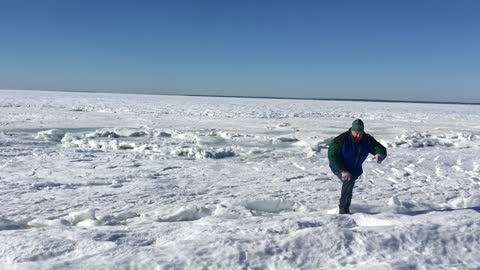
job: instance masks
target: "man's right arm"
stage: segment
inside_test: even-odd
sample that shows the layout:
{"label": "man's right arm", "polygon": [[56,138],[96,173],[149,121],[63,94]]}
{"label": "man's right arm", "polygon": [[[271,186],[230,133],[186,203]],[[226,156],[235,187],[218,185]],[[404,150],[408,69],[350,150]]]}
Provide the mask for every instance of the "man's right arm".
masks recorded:
{"label": "man's right arm", "polygon": [[338,136],[333,140],[329,146],[328,151],[328,159],[331,165],[334,170],[339,172],[344,171],[346,171],[343,163],[341,155],[342,149],[344,143],[344,139],[342,136]]}

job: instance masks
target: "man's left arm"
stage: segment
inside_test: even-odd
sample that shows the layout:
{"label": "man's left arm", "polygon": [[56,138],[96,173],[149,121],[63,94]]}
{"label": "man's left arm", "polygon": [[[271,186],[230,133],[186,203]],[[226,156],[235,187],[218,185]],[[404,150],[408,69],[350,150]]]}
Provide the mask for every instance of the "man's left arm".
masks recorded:
{"label": "man's left arm", "polygon": [[379,161],[378,158],[377,158],[377,162],[380,162],[383,161],[387,156],[387,152],[386,148],[373,137],[374,136],[369,135],[369,152],[374,155],[381,158],[381,160]]}

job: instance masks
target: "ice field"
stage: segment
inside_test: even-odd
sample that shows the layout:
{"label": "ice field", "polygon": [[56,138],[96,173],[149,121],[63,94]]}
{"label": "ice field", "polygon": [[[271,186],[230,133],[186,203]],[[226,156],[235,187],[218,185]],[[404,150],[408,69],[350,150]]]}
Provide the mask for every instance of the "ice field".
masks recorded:
{"label": "ice field", "polygon": [[[197,97],[1,90],[0,99],[0,269],[379,269],[480,269],[480,105],[460,105]],[[328,169],[327,148],[331,139],[348,129],[355,117],[365,121],[365,129],[387,148],[389,157],[380,165],[369,158],[364,164],[364,175],[356,182],[350,215],[337,215],[341,183]]]}

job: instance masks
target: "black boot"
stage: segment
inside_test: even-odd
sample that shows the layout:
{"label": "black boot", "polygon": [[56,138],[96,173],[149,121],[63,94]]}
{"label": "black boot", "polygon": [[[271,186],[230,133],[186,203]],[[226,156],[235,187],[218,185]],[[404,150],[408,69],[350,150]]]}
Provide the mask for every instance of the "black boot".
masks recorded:
{"label": "black boot", "polygon": [[350,214],[349,208],[345,207],[339,207],[339,214]]}

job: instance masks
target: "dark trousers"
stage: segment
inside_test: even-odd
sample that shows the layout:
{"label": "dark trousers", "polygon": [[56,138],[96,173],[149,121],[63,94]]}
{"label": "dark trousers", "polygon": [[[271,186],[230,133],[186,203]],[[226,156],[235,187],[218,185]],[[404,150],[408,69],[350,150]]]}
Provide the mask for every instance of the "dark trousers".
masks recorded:
{"label": "dark trousers", "polygon": [[344,181],[342,185],[341,194],[339,202],[339,207],[346,208],[348,209],[350,207],[352,198],[352,194],[355,183],[355,180],[351,180],[349,181]]}
{"label": "dark trousers", "polygon": [[339,172],[333,172],[342,182],[342,192],[340,195],[340,202],[338,205],[338,207],[349,209],[352,202],[352,196],[353,188],[355,185],[355,180],[357,180],[358,179],[353,179],[349,181],[342,181],[342,177]]}
{"label": "dark trousers", "polygon": [[332,172],[341,180],[343,184],[342,185],[341,194],[339,202],[339,207],[349,209],[349,208],[351,204],[353,188],[354,188],[355,182],[357,178],[353,179],[349,181],[342,181],[341,175],[340,172],[336,171],[335,172],[332,168]]}

